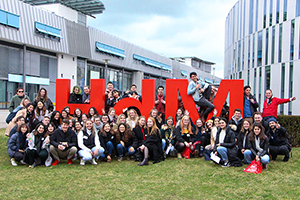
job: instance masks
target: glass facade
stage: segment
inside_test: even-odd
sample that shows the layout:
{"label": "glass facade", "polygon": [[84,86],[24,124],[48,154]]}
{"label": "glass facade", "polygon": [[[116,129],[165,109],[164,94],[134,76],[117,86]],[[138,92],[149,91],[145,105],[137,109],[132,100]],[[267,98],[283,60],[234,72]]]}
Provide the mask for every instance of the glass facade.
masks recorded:
{"label": "glass facade", "polygon": [[291,31],[290,46],[290,60],[294,60],[294,40],[295,24],[295,20],[294,18],[291,22]]}
{"label": "glass facade", "polygon": [[278,62],[280,63],[282,59],[282,24],[280,24],[279,27],[279,43],[278,58]]}
{"label": "glass facade", "polygon": [[272,49],[271,58],[272,56],[271,63],[273,64],[275,60],[275,31],[276,29],[275,28],[277,27],[273,26],[272,29]]}
{"label": "glass facade", "polygon": [[296,17],[300,16],[300,0],[296,0]]}
{"label": "glass facade", "polygon": [[80,86],[82,91],[83,91],[83,87],[86,85],[85,78],[85,60],[77,59],[77,85]]}
{"label": "glass facade", "polygon": [[263,35],[261,30],[259,33],[258,31],[258,38],[257,53],[257,66],[262,66],[262,45]]}
{"label": "glass facade", "polygon": [[269,6],[270,10],[269,21],[269,26],[272,26],[273,12],[273,0],[270,0],[270,8]]}
{"label": "glass facade", "polygon": [[266,29],[266,33],[265,48],[265,65],[269,64],[268,63],[269,51],[269,46],[268,48],[269,44],[269,28]]}
{"label": "glass facade", "polygon": [[286,21],[287,19],[287,0],[284,0],[284,10],[283,17],[283,21]]}
{"label": "glass facade", "polygon": [[[284,98],[285,82],[285,63],[282,63],[281,68],[281,93],[280,98]],[[280,104],[280,114],[284,114],[284,104]]]}
{"label": "glass facade", "polygon": [[263,28],[266,28],[267,26],[267,0],[264,0],[264,9],[263,20],[264,18],[263,24]]}
{"label": "glass facade", "polygon": [[270,66],[266,66],[265,69],[265,78],[266,76],[265,83],[265,90],[270,89],[271,70]]}
{"label": "glass facade", "polygon": [[254,0],[250,0],[250,4],[249,15],[249,34],[252,34],[253,32],[253,14]]}
{"label": "glass facade", "polygon": [[[290,63],[290,67],[289,82],[289,97],[293,97],[293,64],[295,63],[291,62]],[[294,103],[290,102],[288,105],[288,114],[291,115],[292,113],[292,104]]]}
{"label": "glass facade", "polygon": [[282,0],[276,0],[277,4],[276,2],[276,23],[279,23],[280,19],[279,16],[280,18],[280,1]]}

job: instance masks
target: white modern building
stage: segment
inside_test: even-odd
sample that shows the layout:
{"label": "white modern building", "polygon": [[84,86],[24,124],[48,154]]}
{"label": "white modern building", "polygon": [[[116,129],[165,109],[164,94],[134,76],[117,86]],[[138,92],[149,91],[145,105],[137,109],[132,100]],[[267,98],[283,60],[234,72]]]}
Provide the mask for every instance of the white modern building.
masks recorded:
{"label": "white modern building", "polygon": [[[300,81],[297,77],[300,73],[300,0],[239,0],[230,11],[226,19],[225,30],[225,46],[224,77],[227,79],[244,79],[246,85],[250,85],[252,90],[260,104],[261,111],[262,109],[266,89],[272,89],[274,96],[281,98],[286,98],[294,96],[300,97],[300,92],[298,88]],[[300,107],[297,102],[281,105],[278,110],[278,114],[295,115],[300,115]]]}
{"label": "white modern building", "polygon": [[116,89],[124,91],[133,84],[138,85],[138,92],[142,91],[142,79],[156,78],[156,85],[165,85],[165,80],[175,78],[188,78],[190,72],[195,71],[205,80],[214,80],[219,82],[220,78],[215,77],[207,70],[201,70],[200,64],[196,68],[153,52],[91,27],[87,27],[87,17],[93,17],[97,14],[101,14],[105,9],[103,3],[99,0],[17,0],[0,0],[0,108],[6,108],[17,87],[24,86],[26,93],[33,99],[41,87],[47,88],[50,99],[55,100],[55,83],[57,78],[66,78],[71,79],[71,85],[89,85],[91,78],[105,78],[113,83]]}

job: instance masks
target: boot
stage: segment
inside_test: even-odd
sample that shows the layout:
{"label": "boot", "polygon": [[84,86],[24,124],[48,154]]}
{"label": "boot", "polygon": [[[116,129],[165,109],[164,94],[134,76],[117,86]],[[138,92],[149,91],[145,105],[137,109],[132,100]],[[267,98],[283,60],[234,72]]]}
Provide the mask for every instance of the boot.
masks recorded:
{"label": "boot", "polygon": [[137,164],[140,166],[149,165],[148,160],[148,158],[144,158],[144,159],[141,163]]}

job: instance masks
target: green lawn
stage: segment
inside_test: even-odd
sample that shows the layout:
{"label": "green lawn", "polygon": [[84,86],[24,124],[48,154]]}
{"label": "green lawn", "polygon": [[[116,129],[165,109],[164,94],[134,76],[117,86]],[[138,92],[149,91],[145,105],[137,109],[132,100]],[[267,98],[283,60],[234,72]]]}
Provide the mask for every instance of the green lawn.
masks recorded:
{"label": "green lawn", "polygon": [[204,161],[204,158],[182,159],[172,158],[158,164],[140,167],[133,161],[126,161],[119,162],[114,159],[111,163],[100,162],[96,167],[89,164],[85,166],[80,166],[77,159],[73,165],[68,166],[64,160],[60,165],[53,167],[36,167],[33,169],[20,165],[16,167],[11,166],[6,148],[6,144],[7,138],[4,134],[3,128],[0,132],[0,199],[260,199],[299,199],[300,193],[300,163],[299,158],[300,148],[293,149],[293,156],[288,163],[281,162],[282,156],[278,156],[278,161],[269,163],[269,170],[257,175],[242,172],[245,166],[237,168],[232,167],[224,168],[218,166],[211,162]]}

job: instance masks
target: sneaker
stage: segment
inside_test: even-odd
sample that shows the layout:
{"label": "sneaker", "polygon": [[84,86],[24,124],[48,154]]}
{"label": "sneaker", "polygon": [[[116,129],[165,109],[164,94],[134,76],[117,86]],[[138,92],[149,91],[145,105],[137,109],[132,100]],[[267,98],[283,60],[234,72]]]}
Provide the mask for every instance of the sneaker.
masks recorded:
{"label": "sneaker", "polygon": [[122,161],[123,157],[118,157],[118,161]]}
{"label": "sneaker", "polygon": [[17,164],[14,158],[11,158],[10,160],[11,162],[12,167],[13,166],[17,166]]}
{"label": "sneaker", "polygon": [[182,157],[181,153],[177,153],[177,158],[182,158]]}
{"label": "sneaker", "polygon": [[108,154],[107,158],[107,162],[110,163],[111,162],[111,158]]}
{"label": "sneaker", "polygon": [[52,166],[55,166],[61,162],[59,160],[55,160],[52,164]]}
{"label": "sneaker", "polygon": [[263,164],[263,170],[266,170],[267,172],[268,168],[267,164]]}
{"label": "sneaker", "polygon": [[200,157],[199,156],[199,150],[196,149],[194,152],[195,159],[196,158]]}
{"label": "sneaker", "polygon": [[97,163],[94,157],[91,161],[91,162],[93,165],[97,165]]}
{"label": "sneaker", "polygon": [[230,166],[229,161],[228,161],[224,162],[225,163],[221,166],[224,167],[229,167]]}
{"label": "sneaker", "polygon": [[68,163],[68,165],[74,164],[73,163],[72,159],[67,159]]}
{"label": "sneaker", "polygon": [[33,168],[37,165],[34,163],[31,165],[29,165],[29,168]]}
{"label": "sneaker", "polygon": [[81,166],[85,165],[85,162],[82,158],[80,161],[80,165],[83,165]]}
{"label": "sneaker", "polygon": [[26,165],[26,162],[23,160],[22,160],[19,162],[23,165]]}

